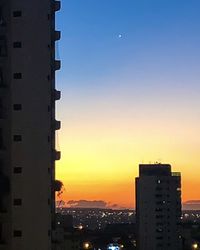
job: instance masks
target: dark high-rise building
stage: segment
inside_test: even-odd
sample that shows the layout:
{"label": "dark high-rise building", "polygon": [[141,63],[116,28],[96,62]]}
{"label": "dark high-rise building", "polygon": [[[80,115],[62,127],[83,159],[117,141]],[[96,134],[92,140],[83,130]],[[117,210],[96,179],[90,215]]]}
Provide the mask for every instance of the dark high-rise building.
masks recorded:
{"label": "dark high-rise building", "polygon": [[181,214],[181,177],[180,173],[171,172],[171,166],[168,164],[141,164],[139,167],[139,177],[136,178],[136,210],[137,236],[137,249],[140,250],[179,250],[181,245],[180,230],[179,226]]}
{"label": "dark high-rise building", "polygon": [[55,196],[53,186],[55,178],[55,160],[60,159],[60,152],[55,151],[55,130],[60,128],[60,122],[55,120],[55,101],[60,98],[60,92],[55,89],[55,71],[60,68],[60,61],[55,60],[55,41],[59,39],[60,35],[60,31],[55,31],[55,12],[60,9],[60,1],[50,0],[0,0],[0,250],[52,250],[52,229],[54,226],[54,218]]}

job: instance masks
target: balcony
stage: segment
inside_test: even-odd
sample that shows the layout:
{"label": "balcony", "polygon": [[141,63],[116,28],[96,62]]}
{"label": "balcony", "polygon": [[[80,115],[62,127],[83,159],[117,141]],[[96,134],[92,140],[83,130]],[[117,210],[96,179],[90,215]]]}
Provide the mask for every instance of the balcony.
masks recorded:
{"label": "balcony", "polygon": [[7,245],[6,241],[2,240],[0,240],[0,250],[7,250],[8,249],[8,245]]}
{"label": "balcony", "polygon": [[[8,177],[1,173],[0,174],[0,182],[1,198],[6,195],[9,194],[10,188],[10,182],[8,178]],[[2,212],[5,210],[0,206],[0,213],[1,212]],[[1,205],[3,204],[0,204]]]}
{"label": "balcony", "polygon": [[0,88],[5,88],[6,86],[3,75],[3,71],[1,67],[0,70]]}
{"label": "balcony", "polygon": [[1,137],[0,140],[0,152],[7,150],[6,149],[6,148],[3,143]]}
{"label": "balcony", "polygon": [[0,92],[1,96],[4,95],[5,95],[5,91],[3,95],[3,92],[1,92],[6,90],[8,86],[4,83],[2,82],[1,81],[0,79],[0,84],[1,94]]}
{"label": "balcony", "polygon": [[55,31],[54,34],[54,39],[55,41],[60,40],[61,36],[61,32],[59,31]]}
{"label": "balcony", "polygon": [[56,120],[54,122],[54,128],[55,130],[59,130],[61,127],[61,122]]}
{"label": "balcony", "polygon": [[61,61],[59,60],[55,60],[54,66],[55,68],[55,70],[60,70],[61,66]]}
{"label": "balcony", "polygon": [[0,212],[0,220],[3,224],[3,222],[7,222],[9,218],[9,214],[5,208],[4,211],[1,207]]}
{"label": "balcony", "polygon": [[59,11],[61,8],[61,2],[59,1],[54,1],[54,11]]}
{"label": "balcony", "polygon": [[7,44],[5,36],[0,36],[0,59],[2,57],[6,57],[7,55]]}
{"label": "balcony", "polygon": [[53,158],[56,162],[56,160],[60,160],[61,156],[61,152],[59,151],[54,150],[53,153]]}
{"label": "balcony", "polygon": [[61,98],[61,91],[59,91],[55,89],[54,92],[54,100],[60,100]]}
{"label": "balcony", "polygon": [[6,114],[5,109],[0,107],[0,120],[5,119],[6,118]]}

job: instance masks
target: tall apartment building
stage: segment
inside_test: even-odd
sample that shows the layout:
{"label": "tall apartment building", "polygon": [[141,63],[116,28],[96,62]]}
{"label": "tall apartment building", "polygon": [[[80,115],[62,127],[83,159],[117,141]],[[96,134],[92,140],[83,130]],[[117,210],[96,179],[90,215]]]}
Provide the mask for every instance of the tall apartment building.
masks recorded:
{"label": "tall apartment building", "polygon": [[171,172],[171,166],[168,164],[141,164],[139,167],[139,177],[136,178],[136,210],[137,236],[137,250],[179,250],[181,244],[179,222],[180,224],[181,210],[181,177],[180,173]]}
{"label": "tall apartment building", "polygon": [[60,2],[53,0],[0,0],[0,250],[52,250],[52,231],[54,228],[54,221],[55,195],[54,191],[55,169],[55,160],[60,159],[60,152],[55,150],[55,130],[60,129],[60,122],[55,120],[55,101],[60,98],[60,92],[55,89],[55,71],[60,68],[60,61],[55,60],[55,41],[60,38],[60,32],[55,31],[55,12],[60,9]]}

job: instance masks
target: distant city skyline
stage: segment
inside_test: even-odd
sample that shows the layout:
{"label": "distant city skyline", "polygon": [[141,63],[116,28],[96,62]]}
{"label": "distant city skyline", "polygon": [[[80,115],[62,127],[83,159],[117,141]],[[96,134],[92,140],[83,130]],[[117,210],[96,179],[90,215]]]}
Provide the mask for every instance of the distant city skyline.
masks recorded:
{"label": "distant city skyline", "polygon": [[183,201],[192,200],[199,200],[199,155],[200,138],[199,134],[200,120],[199,110],[200,102],[200,74],[199,70],[200,62],[200,18],[199,14],[200,2],[192,0],[188,1],[169,0],[165,1],[153,0],[134,1],[130,0],[103,0],[99,1],[85,0],[62,1],[62,11],[57,16],[57,29],[62,30],[62,39],[59,43],[57,56],[62,58],[62,70],[57,75],[57,88],[62,90],[62,100],[57,109],[58,119],[62,121],[62,130],[58,133],[57,148],[62,150],[62,159],[57,164],[57,178],[63,181],[65,188],[63,195],[63,200],[101,200],[124,207],[134,207],[134,179],[138,172],[137,167],[139,163],[159,162],[172,164],[174,171],[179,170],[182,174],[182,187]]}
{"label": "distant city skyline", "polygon": [[[59,207],[72,208],[88,208],[107,209],[115,209],[119,210],[124,209],[131,209],[135,210],[135,207],[121,207],[121,206],[117,204],[107,203],[106,201],[100,200],[69,200],[63,201],[65,200],[60,201],[59,199],[56,204],[59,209]],[[194,210],[199,211],[200,209],[200,201],[198,200],[187,200],[189,201],[182,202],[182,209],[183,211],[188,210]]]}

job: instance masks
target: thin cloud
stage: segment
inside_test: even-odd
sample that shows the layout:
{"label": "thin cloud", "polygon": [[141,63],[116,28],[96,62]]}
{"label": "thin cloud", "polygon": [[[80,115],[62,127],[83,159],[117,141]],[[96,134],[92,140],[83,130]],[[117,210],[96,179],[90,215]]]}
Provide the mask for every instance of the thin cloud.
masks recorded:
{"label": "thin cloud", "polygon": [[80,208],[106,208],[107,206],[107,202],[106,202],[102,200],[91,200],[93,201],[85,200],[70,200],[66,203],[71,206],[69,207]]}

